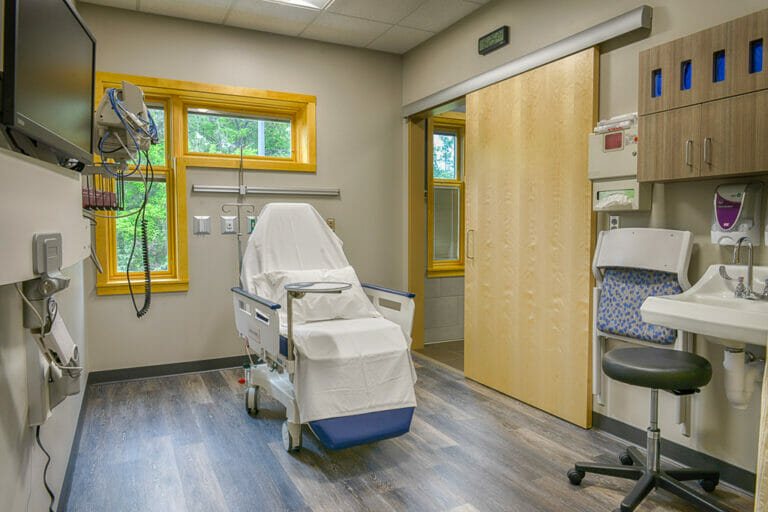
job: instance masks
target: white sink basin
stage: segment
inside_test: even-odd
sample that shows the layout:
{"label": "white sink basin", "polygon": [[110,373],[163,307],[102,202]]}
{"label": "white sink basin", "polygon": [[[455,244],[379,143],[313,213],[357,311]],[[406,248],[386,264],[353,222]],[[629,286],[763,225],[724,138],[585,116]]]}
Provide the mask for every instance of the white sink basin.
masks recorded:
{"label": "white sink basin", "polygon": [[[643,304],[640,310],[643,321],[654,324],[707,336],[713,341],[733,347],[743,347],[746,343],[765,346],[768,338],[768,300],[751,300],[734,297],[736,281],[726,281],[719,274],[719,265],[712,265],[698,282],[682,294],[660,297],[649,297]],[[756,266],[753,270],[753,290],[759,293],[763,291],[765,279],[768,278],[768,267]],[[732,277],[746,276],[746,265],[725,265],[727,273]]]}

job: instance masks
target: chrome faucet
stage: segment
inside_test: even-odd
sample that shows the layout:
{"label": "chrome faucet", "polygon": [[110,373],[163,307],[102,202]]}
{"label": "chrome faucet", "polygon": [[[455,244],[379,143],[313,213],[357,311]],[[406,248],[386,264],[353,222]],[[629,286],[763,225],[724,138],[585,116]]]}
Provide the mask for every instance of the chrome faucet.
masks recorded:
{"label": "chrome faucet", "polygon": [[747,246],[747,270],[746,283],[742,287],[742,280],[740,279],[735,293],[737,297],[752,299],[760,298],[760,295],[754,293],[752,289],[753,277],[753,245],[751,239],[748,237],[741,237],[737,242],[733,254],[733,264],[740,264],[740,254],[743,243]]}

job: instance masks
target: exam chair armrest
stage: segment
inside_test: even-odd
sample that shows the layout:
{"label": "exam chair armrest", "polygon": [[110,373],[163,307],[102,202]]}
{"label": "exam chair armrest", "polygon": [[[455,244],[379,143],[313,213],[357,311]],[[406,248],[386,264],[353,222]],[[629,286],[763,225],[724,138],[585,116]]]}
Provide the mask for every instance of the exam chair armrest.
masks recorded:
{"label": "exam chair armrest", "polygon": [[378,291],[397,295],[409,298],[415,298],[415,293],[405,291],[401,291],[379,286],[370,284],[362,283],[362,287]]}
{"label": "exam chair armrest", "polygon": [[235,323],[239,335],[256,355],[268,361],[273,361],[281,365],[291,374],[294,370],[291,361],[285,361],[287,351],[287,340],[280,333],[280,323],[279,312],[281,308],[280,304],[252,294],[238,287],[232,287]]}
{"label": "exam chair armrest", "polygon": [[399,325],[410,341],[410,339],[413,323],[413,319],[415,310],[414,293],[396,290],[374,285],[366,284],[362,284],[365,293],[369,297],[377,311],[385,318]]}
{"label": "exam chair armrest", "polygon": [[251,294],[241,288],[237,287],[232,287],[231,291],[242,296],[257,302],[273,310],[276,310],[281,308],[280,304],[272,302],[268,300]]}

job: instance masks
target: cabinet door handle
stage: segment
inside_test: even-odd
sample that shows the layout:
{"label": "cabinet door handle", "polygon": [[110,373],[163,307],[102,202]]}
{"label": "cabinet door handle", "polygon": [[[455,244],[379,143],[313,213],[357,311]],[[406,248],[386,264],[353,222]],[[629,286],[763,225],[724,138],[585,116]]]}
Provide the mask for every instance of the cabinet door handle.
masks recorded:
{"label": "cabinet door handle", "polygon": [[690,158],[691,154],[691,149],[693,144],[693,140],[687,139],[685,145],[685,164],[688,166],[693,166],[693,163],[692,163]]}
{"label": "cabinet door handle", "polygon": [[[475,229],[468,229],[466,233],[466,258],[474,260],[474,237]],[[472,244],[471,243],[472,251],[470,251],[470,233],[471,234]]]}
{"label": "cabinet door handle", "polygon": [[710,144],[712,140],[710,137],[705,137],[704,140],[704,163],[710,165],[711,165],[710,150]]}

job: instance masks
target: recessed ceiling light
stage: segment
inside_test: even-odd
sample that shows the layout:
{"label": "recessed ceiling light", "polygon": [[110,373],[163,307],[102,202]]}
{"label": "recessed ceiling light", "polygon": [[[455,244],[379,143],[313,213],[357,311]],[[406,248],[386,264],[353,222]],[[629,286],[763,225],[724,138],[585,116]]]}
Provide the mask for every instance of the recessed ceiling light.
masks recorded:
{"label": "recessed ceiling light", "polygon": [[275,3],[285,4],[295,6],[309,8],[319,10],[325,9],[333,0],[266,0]]}

